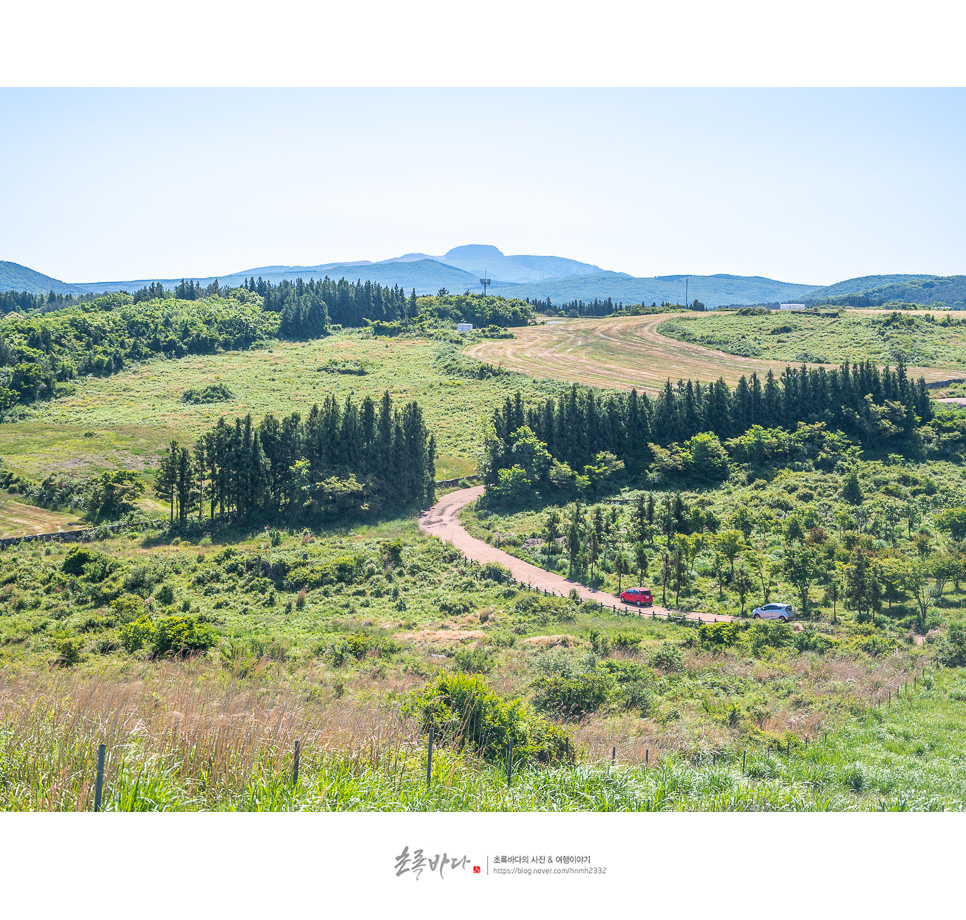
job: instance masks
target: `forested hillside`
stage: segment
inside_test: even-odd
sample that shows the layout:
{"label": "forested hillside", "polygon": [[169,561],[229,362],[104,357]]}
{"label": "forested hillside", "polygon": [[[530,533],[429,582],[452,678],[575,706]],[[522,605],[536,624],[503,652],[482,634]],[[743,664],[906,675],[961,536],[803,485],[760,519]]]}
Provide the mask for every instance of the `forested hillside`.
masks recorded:
{"label": "forested hillside", "polygon": [[873,283],[885,279],[873,278],[857,280],[871,282],[868,287],[853,291],[839,292],[840,285],[808,293],[804,299],[807,303],[862,307],[876,307],[894,304],[914,304],[926,306],[943,306],[958,310],[966,309],[966,275],[949,276],[896,276],[897,280],[881,284]]}

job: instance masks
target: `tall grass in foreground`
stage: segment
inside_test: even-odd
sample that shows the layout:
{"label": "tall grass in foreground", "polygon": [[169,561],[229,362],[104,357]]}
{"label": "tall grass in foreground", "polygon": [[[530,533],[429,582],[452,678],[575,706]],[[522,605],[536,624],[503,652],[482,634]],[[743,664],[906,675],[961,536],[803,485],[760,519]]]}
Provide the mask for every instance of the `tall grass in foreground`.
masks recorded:
{"label": "tall grass in foreground", "polygon": [[[504,767],[441,749],[434,753],[433,784],[427,789],[425,742],[413,723],[389,711],[369,709],[297,688],[247,684],[198,668],[182,666],[161,667],[139,680],[78,679],[62,672],[28,682],[8,675],[0,679],[0,806],[6,810],[87,810],[92,807],[97,745],[105,742],[108,752],[103,811],[204,810],[301,811],[663,811],[961,810],[966,802],[966,774],[961,765],[966,743],[966,680],[956,672],[942,672],[889,707],[880,708],[789,757],[759,750],[721,752],[715,761],[692,762],[682,755],[668,755],[648,768],[601,762],[546,770],[515,765],[509,786]],[[292,783],[292,753],[296,737],[303,743],[299,785]]]}

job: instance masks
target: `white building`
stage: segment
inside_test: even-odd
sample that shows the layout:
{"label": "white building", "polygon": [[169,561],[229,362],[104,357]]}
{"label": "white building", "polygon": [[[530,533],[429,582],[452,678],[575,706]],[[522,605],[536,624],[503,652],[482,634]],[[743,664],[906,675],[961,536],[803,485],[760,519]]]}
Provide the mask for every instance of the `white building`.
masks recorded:
{"label": "white building", "polygon": [[473,330],[473,323],[457,323],[457,332],[467,332]]}
{"label": "white building", "polygon": [[798,303],[785,303],[778,306],[780,310],[799,311],[803,311],[807,308],[804,304]]}

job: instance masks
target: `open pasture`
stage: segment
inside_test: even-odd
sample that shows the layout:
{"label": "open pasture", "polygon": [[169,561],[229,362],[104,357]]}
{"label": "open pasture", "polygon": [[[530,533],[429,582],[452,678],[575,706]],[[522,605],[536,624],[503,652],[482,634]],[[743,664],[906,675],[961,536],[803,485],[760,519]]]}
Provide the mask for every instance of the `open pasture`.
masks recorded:
{"label": "open pasture", "polygon": [[[818,363],[837,364],[870,360],[879,365],[896,366],[901,360],[928,380],[961,376],[966,368],[966,322],[950,311],[895,311],[862,309],[815,313],[799,313],[787,311],[742,315],[736,313],[679,315],[657,326],[657,333],[693,345],[720,350],[733,355],[794,363]],[[930,370],[943,371],[937,376],[930,376]]]}
{"label": "open pasture", "polygon": [[[342,404],[350,394],[357,404],[369,395],[377,401],[387,389],[398,407],[410,399],[418,400],[437,441],[437,478],[463,476],[475,470],[483,419],[516,388],[540,396],[555,389],[520,378],[508,381],[506,375],[479,379],[470,375],[451,344],[419,338],[376,338],[358,330],[306,342],[273,342],[268,346],[218,355],[152,360],[109,377],[90,377],[77,381],[73,393],[24,410],[21,420],[0,425],[0,456],[12,471],[39,479],[52,472],[95,473],[107,468],[151,469],[157,454],[173,438],[188,444],[224,416],[230,419],[250,413],[257,419],[270,412],[280,417],[295,411],[304,414],[331,394]],[[183,402],[186,390],[200,390],[212,384],[224,384],[232,396],[226,400],[204,403]]]}
{"label": "open pasture", "polygon": [[[547,378],[604,388],[637,389],[656,395],[667,380],[690,379],[712,382],[721,377],[730,385],[756,372],[761,377],[770,369],[778,374],[790,363],[802,363],[793,357],[767,352],[761,357],[743,357],[704,345],[672,338],[660,331],[663,324],[696,322],[694,313],[568,320],[517,330],[515,339],[479,342],[466,350],[475,359],[538,378]],[[950,362],[932,367],[909,366],[910,375],[936,381],[963,375],[963,367]],[[702,328],[712,330],[747,320],[772,321],[772,317],[738,317],[728,314],[697,315]],[[877,357],[876,353],[849,354],[828,354],[827,363]],[[730,335],[722,345],[732,342]]]}
{"label": "open pasture", "polygon": [[86,526],[77,515],[49,510],[21,502],[6,494],[0,494],[0,533],[4,536],[20,536],[41,533],[60,532]]}

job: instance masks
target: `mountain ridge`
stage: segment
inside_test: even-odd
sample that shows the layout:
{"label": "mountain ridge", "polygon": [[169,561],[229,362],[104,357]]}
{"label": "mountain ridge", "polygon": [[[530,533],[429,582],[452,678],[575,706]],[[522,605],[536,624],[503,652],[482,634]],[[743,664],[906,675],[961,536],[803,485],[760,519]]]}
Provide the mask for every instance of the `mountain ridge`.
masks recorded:
{"label": "mountain ridge", "polygon": [[[611,300],[618,303],[682,302],[696,299],[709,306],[771,303],[792,300],[814,301],[869,292],[893,300],[932,303],[945,299],[958,305],[962,300],[966,277],[904,274],[862,276],[826,286],[786,282],[759,276],[748,276],[720,273],[709,275],[676,274],[640,277],[557,256],[505,255],[499,248],[481,243],[455,247],[440,257],[417,251],[388,259],[325,262],[311,266],[270,265],[227,274],[190,278],[204,286],[217,282],[222,285],[238,286],[253,276],[275,284],[300,278],[344,278],[350,283],[369,281],[392,287],[397,285],[421,295],[434,293],[443,288],[455,293],[480,290],[480,277],[490,278],[489,293],[561,304],[576,300]],[[97,294],[121,290],[134,291],[154,283],[173,288],[181,278],[150,278],[129,280],[67,283],[13,262],[0,262],[0,290],[45,294]]]}

